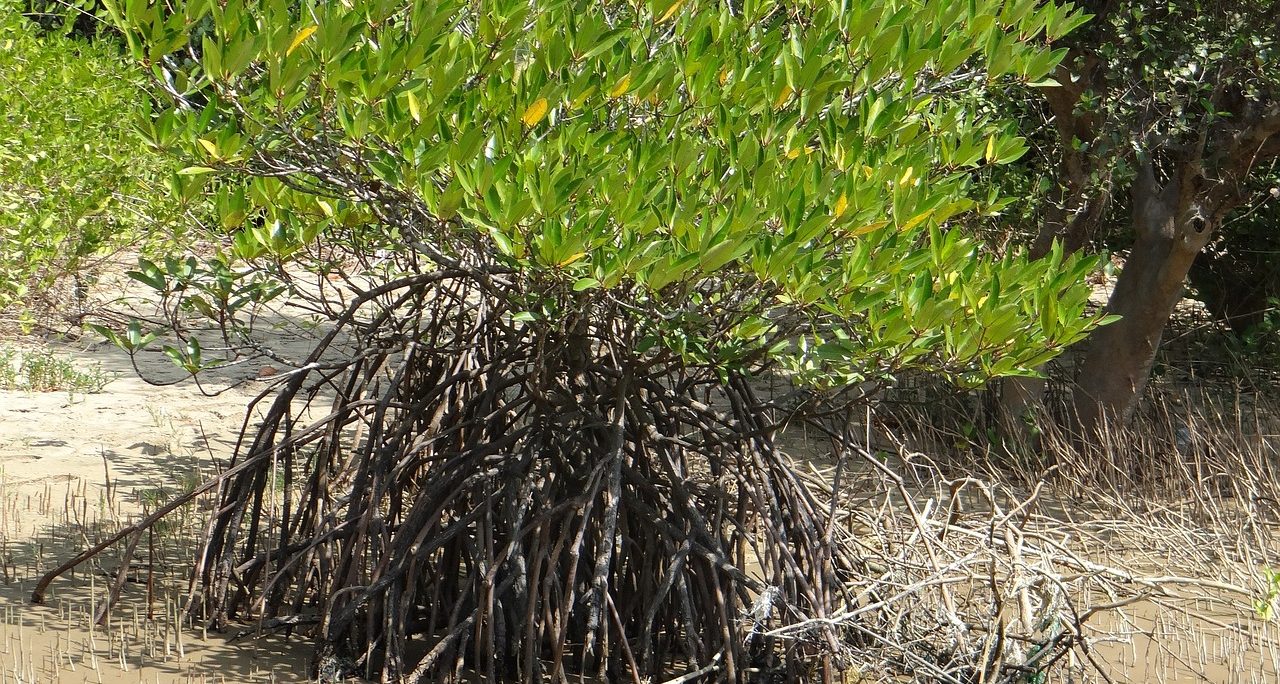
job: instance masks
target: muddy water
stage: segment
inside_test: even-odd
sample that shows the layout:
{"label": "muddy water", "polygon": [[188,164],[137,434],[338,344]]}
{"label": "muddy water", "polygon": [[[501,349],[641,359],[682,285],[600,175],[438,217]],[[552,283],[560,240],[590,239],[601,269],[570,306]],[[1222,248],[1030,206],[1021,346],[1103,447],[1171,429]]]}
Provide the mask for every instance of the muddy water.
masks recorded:
{"label": "muddy water", "polygon": [[236,633],[206,634],[178,617],[191,552],[189,540],[199,536],[199,514],[193,511],[177,517],[142,543],[120,600],[103,626],[91,619],[119,565],[119,552],[86,563],[52,584],[44,606],[29,604],[30,593],[39,575],[136,519],[140,513],[173,496],[225,464],[247,403],[263,384],[254,382],[216,397],[206,397],[190,386],[156,388],[141,383],[113,350],[101,349],[77,355],[121,376],[101,394],[0,392],[0,684],[177,682],[214,683],[306,681],[308,643],[276,637],[235,639]]}
{"label": "muddy water", "polygon": [[175,630],[172,616],[147,620],[145,610],[136,604],[118,606],[108,624],[92,627],[88,602],[54,595],[47,606],[33,606],[25,602],[30,595],[17,585],[0,590],[0,608],[4,615],[0,627],[0,682],[28,683],[97,682],[105,684],[179,682],[231,684],[241,682],[306,682],[306,644],[279,638],[232,640],[233,635],[203,635],[196,629]]}
{"label": "muddy water", "polygon": [[[185,568],[190,565],[190,540],[198,533],[199,515],[180,517],[145,540],[128,572],[122,594],[103,625],[93,620],[121,562],[117,551],[87,562],[52,583],[42,605],[30,604],[31,592],[41,574],[122,526],[131,523],[143,506],[133,491],[115,491],[74,477],[14,479],[5,475],[0,483],[0,684],[168,682],[214,683],[307,681],[307,643],[274,636],[253,640],[250,625],[221,634],[206,633],[182,617],[180,607],[184,604]],[[156,473],[153,482],[163,482],[166,476]]]}
{"label": "muddy water", "polygon": [[1093,652],[1105,673],[1120,682],[1209,682],[1225,684],[1273,684],[1280,680],[1280,631],[1274,621],[1266,622],[1244,610],[1233,612],[1223,610],[1221,606],[1207,606],[1199,610],[1176,606],[1141,604],[1100,617],[1095,628],[1113,635],[1094,644]]}
{"label": "muddy water", "polygon": [[[236,639],[237,634],[203,634],[186,622],[180,630],[174,613],[181,600],[180,583],[167,566],[178,567],[180,559],[169,547],[156,551],[162,561],[132,570],[122,599],[106,625],[94,626],[91,619],[116,563],[109,557],[98,568],[88,567],[55,582],[44,606],[27,603],[38,568],[73,554],[77,540],[47,527],[25,540],[15,540],[10,527],[0,576],[9,579],[0,589],[0,684],[45,682],[160,683],[306,682],[308,642],[277,637]],[[1218,603],[1201,607],[1139,603],[1091,617],[1093,657],[1115,682],[1210,682],[1223,684],[1280,682],[1276,624],[1256,619],[1245,605],[1235,612]],[[19,487],[2,496],[4,520],[12,521],[27,500]],[[45,495],[35,493],[23,519],[29,523],[47,509]],[[66,494],[77,485],[68,481],[54,500],[79,500]],[[91,511],[86,529],[93,530],[98,522]],[[1096,676],[1069,681],[1105,681]],[[1101,595],[1089,603],[1106,602]],[[173,530],[187,535],[194,530]]]}

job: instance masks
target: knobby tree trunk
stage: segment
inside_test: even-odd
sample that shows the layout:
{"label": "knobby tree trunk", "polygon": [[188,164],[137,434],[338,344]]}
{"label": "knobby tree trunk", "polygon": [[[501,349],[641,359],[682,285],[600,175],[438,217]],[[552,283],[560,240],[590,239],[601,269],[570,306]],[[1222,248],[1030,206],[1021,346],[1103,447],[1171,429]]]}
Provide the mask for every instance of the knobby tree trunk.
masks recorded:
{"label": "knobby tree trunk", "polygon": [[1212,235],[1214,219],[1196,201],[1196,178],[1185,171],[1178,173],[1160,188],[1151,164],[1144,165],[1133,185],[1132,224],[1136,240],[1106,307],[1106,313],[1121,316],[1120,320],[1094,332],[1079,373],[1074,395],[1074,407],[1082,434],[1088,439],[1107,424],[1126,422],[1132,415],[1147,384],[1165,326],[1182,295],[1184,281],[1196,257]]}
{"label": "knobby tree trunk", "polygon": [[[1129,121],[1106,103],[1132,95],[1131,66],[1104,54],[1099,48],[1115,42],[1107,17],[1127,6],[1110,0],[1085,0],[1077,4],[1095,17],[1089,25],[1073,33],[1068,55],[1053,74],[1057,85],[1043,89],[1046,120],[1058,136],[1055,192],[1049,198],[1031,255],[1046,253],[1056,239],[1068,254],[1085,246],[1102,225],[1118,188],[1111,174],[1119,160],[1139,170],[1130,187],[1129,222],[1135,237],[1130,257],[1106,308],[1124,319],[1092,333],[1073,399],[1077,429],[1096,430],[1105,418],[1125,420],[1132,415],[1147,381],[1165,326],[1181,296],[1190,268],[1228,214],[1249,200],[1251,177],[1256,177],[1263,162],[1280,158],[1280,98],[1270,91],[1246,92],[1228,77],[1220,80],[1207,99],[1209,111],[1230,115],[1204,116],[1187,131],[1169,129],[1164,120]],[[1007,435],[1026,434],[1025,417],[1040,412],[1044,385],[1034,380],[1014,380],[1001,387],[1000,419]],[[1259,310],[1252,302],[1242,311],[1233,310],[1233,318]],[[1157,179],[1156,164],[1165,171],[1163,186]],[[1203,103],[1194,99],[1186,104],[1189,112]],[[1115,146],[1116,139],[1128,139],[1134,144]]]}

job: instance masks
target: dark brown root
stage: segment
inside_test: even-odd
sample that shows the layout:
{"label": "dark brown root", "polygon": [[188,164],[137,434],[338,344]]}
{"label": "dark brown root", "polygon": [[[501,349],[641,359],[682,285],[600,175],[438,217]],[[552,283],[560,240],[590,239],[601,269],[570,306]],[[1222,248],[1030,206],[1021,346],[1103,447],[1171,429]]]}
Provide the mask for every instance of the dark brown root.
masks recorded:
{"label": "dark brown root", "polygon": [[[492,681],[562,680],[567,673],[595,675],[610,681],[636,681],[702,669],[724,681],[806,678],[837,671],[838,633],[828,626],[781,647],[761,634],[780,625],[830,615],[847,602],[838,573],[852,565],[825,531],[825,511],[772,444],[770,428],[747,382],[639,352],[623,317],[604,310],[567,331],[543,330],[536,337],[475,279],[441,272],[404,278],[360,299],[307,364],[290,376],[221,489],[192,587],[192,601],[214,628],[247,616],[278,619],[317,614],[320,669],[394,681],[445,681],[463,668],[477,669]],[[319,363],[338,334],[352,335],[364,351],[344,364]],[[323,417],[313,418],[321,401],[329,405]]]}
{"label": "dark brown root", "polygon": [[[352,675],[383,681],[458,681],[464,671],[503,681],[835,681],[850,667],[875,676],[909,675],[922,682],[1019,682],[1049,667],[1080,641],[1030,628],[1009,636],[1036,645],[1036,660],[994,648],[981,629],[1021,562],[993,544],[997,528],[964,531],[932,504],[918,506],[896,470],[862,448],[865,436],[843,408],[807,391],[765,400],[742,375],[705,365],[637,338],[634,313],[608,296],[563,293],[561,326],[512,311],[524,299],[495,273],[477,268],[432,271],[395,279],[366,291],[332,317],[334,326],[311,354],[281,378],[258,423],[245,425],[234,462],[189,498],[216,487],[216,497],[192,575],[188,609],[217,630],[245,621],[314,637],[316,674],[326,682]],[[780,420],[801,421],[829,439],[837,457],[832,477],[796,467],[773,443]],[[40,586],[115,543],[137,539],[181,499],[45,576]],[[985,546],[956,555],[948,548],[986,536]],[[1001,577],[981,575],[1000,562],[1010,566]],[[868,488],[867,473],[882,479]]]}

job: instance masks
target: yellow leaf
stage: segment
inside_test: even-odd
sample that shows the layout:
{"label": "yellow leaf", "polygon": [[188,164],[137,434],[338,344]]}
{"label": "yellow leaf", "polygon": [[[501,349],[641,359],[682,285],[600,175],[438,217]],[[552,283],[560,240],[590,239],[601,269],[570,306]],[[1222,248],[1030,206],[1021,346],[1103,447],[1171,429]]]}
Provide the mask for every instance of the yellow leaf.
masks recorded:
{"label": "yellow leaf", "polygon": [[833,212],[834,216],[838,218],[847,210],[848,206],[847,194],[841,194],[834,205]]}
{"label": "yellow leaf", "polygon": [[872,232],[885,226],[890,222],[882,220],[861,226],[850,231],[850,234],[856,236]]}
{"label": "yellow leaf", "polygon": [[803,147],[790,149],[786,153],[786,157],[789,159],[796,159],[802,154],[807,156],[811,154],[815,151],[815,148],[811,146],[805,146]]}
{"label": "yellow leaf", "polygon": [[773,105],[773,109],[777,110],[782,108],[787,102],[794,91],[790,85],[785,85],[781,91],[778,97]]}
{"label": "yellow leaf", "polygon": [[926,211],[910,219],[904,224],[901,226],[901,230],[910,230],[924,221],[933,213],[930,211]]}
{"label": "yellow leaf", "polygon": [[631,75],[629,74],[621,79],[608,93],[609,97],[616,98],[625,94],[629,89],[631,82]]}
{"label": "yellow leaf", "polygon": [[988,162],[994,161],[995,153],[995,140],[994,136],[989,136],[986,147],[985,153],[985,157]]}
{"label": "yellow leaf", "polygon": [[543,119],[547,113],[549,105],[548,100],[544,97],[536,100],[525,110],[521,118],[522,122],[529,127],[533,127]]}
{"label": "yellow leaf", "polygon": [[580,252],[573,254],[561,261],[556,265],[559,267],[564,267],[569,265],[577,261],[587,254],[584,252]]}
{"label": "yellow leaf", "polygon": [[730,71],[726,68],[721,70],[718,77],[719,83],[721,86],[725,85],[730,75]]}
{"label": "yellow leaf", "polygon": [[417,96],[412,92],[408,92],[407,97],[408,105],[411,116],[415,122],[421,122],[420,105]]}
{"label": "yellow leaf", "polygon": [[906,185],[911,179],[913,175],[914,171],[914,167],[908,167],[900,179],[898,185]]}
{"label": "yellow leaf", "polygon": [[862,169],[864,175],[867,179],[871,179],[875,171],[869,166],[863,164]]}
{"label": "yellow leaf", "polygon": [[660,24],[671,18],[680,8],[684,4],[685,0],[675,0],[659,18],[655,22],[655,24]]}
{"label": "yellow leaf", "polygon": [[290,55],[305,41],[315,33],[318,29],[318,25],[311,25],[300,30],[293,39],[286,52],[286,55]]}
{"label": "yellow leaf", "polygon": [[198,139],[198,143],[204,148],[211,158],[215,159],[219,158],[217,147],[212,141],[205,139]]}
{"label": "yellow leaf", "polygon": [[847,165],[846,152],[842,144],[837,142],[833,147],[831,155],[837,169],[842,172],[845,171]]}

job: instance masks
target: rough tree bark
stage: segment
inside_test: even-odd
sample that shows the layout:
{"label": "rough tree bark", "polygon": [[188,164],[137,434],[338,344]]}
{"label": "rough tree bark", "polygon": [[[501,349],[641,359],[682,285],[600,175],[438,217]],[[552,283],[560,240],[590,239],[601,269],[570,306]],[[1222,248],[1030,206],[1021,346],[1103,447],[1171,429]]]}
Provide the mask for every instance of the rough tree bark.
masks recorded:
{"label": "rough tree bark", "polygon": [[1203,207],[1194,200],[1196,179],[1189,168],[1159,185],[1153,164],[1143,164],[1132,187],[1132,226],[1136,240],[1107,305],[1107,313],[1122,316],[1119,321],[1094,332],[1077,380],[1073,405],[1085,435],[1094,433],[1109,420],[1128,421],[1145,387],[1167,322],[1183,291],[1183,283],[1198,253],[1207,243],[1214,229]]}
{"label": "rough tree bark", "polygon": [[[1138,126],[1106,107],[1088,106],[1088,101],[1120,97],[1113,87],[1131,88],[1100,55],[1098,47],[1113,39],[1103,18],[1125,6],[1108,0],[1088,0],[1081,5],[1096,17],[1091,28],[1085,28],[1054,76],[1058,86],[1043,89],[1046,111],[1059,140],[1055,192],[1047,199],[1038,236],[1030,247],[1032,256],[1046,254],[1056,239],[1068,253],[1085,248],[1098,233],[1128,227],[1135,237],[1127,262],[1108,304],[1108,313],[1122,315],[1122,320],[1092,333],[1071,403],[1077,417],[1072,426],[1087,440],[1105,418],[1124,421],[1132,416],[1145,387],[1164,329],[1182,293],[1189,271],[1228,214],[1248,200],[1249,178],[1263,161],[1280,157],[1280,94],[1264,90],[1246,91],[1229,79],[1221,78],[1207,98],[1213,111],[1230,114],[1204,118],[1179,132],[1160,130],[1155,119]],[[1015,440],[1028,436],[1026,416],[1042,412],[1044,383],[1032,378],[1004,382],[997,411],[1003,434]],[[1106,225],[1116,191],[1110,173],[1119,158],[1138,170],[1128,192],[1127,217],[1114,227]],[[1127,138],[1133,145],[1116,144]]]}
{"label": "rough tree bark", "polygon": [[1107,305],[1107,313],[1122,316],[1119,321],[1094,332],[1078,376],[1074,397],[1074,408],[1082,436],[1089,439],[1107,424],[1131,419],[1146,385],[1165,327],[1183,293],[1184,284],[1195,261],[1229,213],[1245,202],[1249,175],[1260,161],[1280,155],[1280,102],[1248,103],[1237,105],[1238,117],[1227,127],[1205,127],[1193,143],[1163,148],[1167,178],[1162,185],[1157,178],[1156,163],[1144,154],[1131,187],[1130,216],[1135,242]]}
{"label": "rough tree bark", "polygon": [[[1045,254],[1056,239],[1068,253],[1086,247],[1096,235],[1134,233],[1129,259],[1108,305],[1108,311],[1125,318],[1092,334],[1071,404],[1079,417],[1068,427],[1096,429],[1105,415],[1122,421],[1132,415],[1144,388],[1165,326],[1180,297],[1190,269],[1229,213],[1248,201],[1249,178],[1263,161],[1280,158],[1280,92],[1272,79],[1258,77],[1256,56],[1244,49],[1232,60],[1220,59],[1206,66],[1201,85],[1210,90],[1190,94],[1181,108],[1158,96],[1161,84],[1144,82],[1144,65],[1153,65],[1157,79],[1161,62],[1171,57],[1148,44],[1151,54],[1126,50],[1135,7],[1144,9],[1146,25],[1170,30],[1169,51],[1189,50],[1198,38],[1179,41],[1178,22],[1189,16],[1209,16],[1225,32],[1243,19],[1254,29],[1270,22],[1274,13],[1263,3],[1210,3],[1189,14],[1189,3],[1128,3],[1115,0],[1081,0],[1076,4],[1094,18],[1067,38],[1068,55],[1053,76],[1058,85],[1042,89],[1047,119],[1057,137],[1054,192],[1046,200],[1039,232],[1031,247],[1031,255]],[[1016,442],[1028,436],[1026,417],[1042,414],[1044,383],[1031,378],[1002,382],[997,412],[1004,436]],[[1139,178],[1129,185],[1129,205],[1113,207],[1113,199],[1120,203],[1125,167],[1137,169]],[[1257,303],[1233,302],[1232,316],[1241,320],[1258,309]],[[1108,220],[1112,215],[1124,216],[1110,226]]]}

